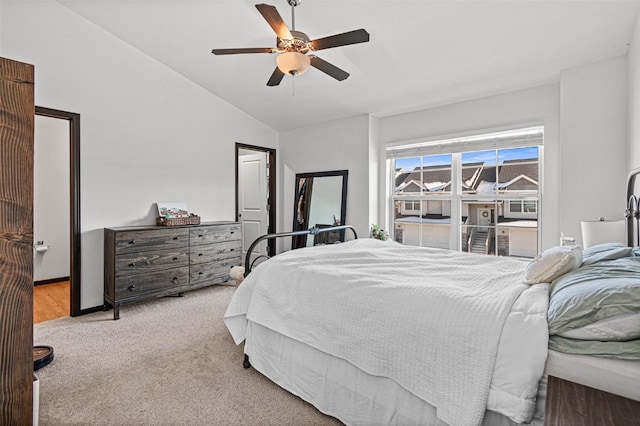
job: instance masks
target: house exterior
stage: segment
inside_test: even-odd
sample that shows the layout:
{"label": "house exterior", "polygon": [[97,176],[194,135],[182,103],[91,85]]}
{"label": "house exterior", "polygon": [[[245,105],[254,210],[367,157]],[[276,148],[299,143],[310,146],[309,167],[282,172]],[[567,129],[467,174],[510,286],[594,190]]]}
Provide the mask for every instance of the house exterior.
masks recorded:
{"label": "house exterior", "polygon": [[[463,225],[461,231],[461,251],[522,257],[534,257],[538,252],[538,158],[514,160],[505,160],[499,165],[487,165],[483,162],[467,163],[462,165],[461,187],[461,212]],[[418,167],[410,171],[397,170],[395,179],[396,189],[394,238],[400,243],[440,248],[450,248],[451,220],[451,165]],[[416,199],[411,196],[442,194],[442,199]],[[475,194],[479,199],[472,199]]]}

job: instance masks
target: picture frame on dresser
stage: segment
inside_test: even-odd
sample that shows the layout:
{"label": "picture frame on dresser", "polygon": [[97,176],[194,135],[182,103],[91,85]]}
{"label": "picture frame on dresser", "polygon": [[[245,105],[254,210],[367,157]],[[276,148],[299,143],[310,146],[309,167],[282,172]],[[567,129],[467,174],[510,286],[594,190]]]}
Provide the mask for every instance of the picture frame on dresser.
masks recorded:
{"label": "picture frame on dresser", "polygon": [[239,222],[223,222],[210,222],[194,225],[169,227],[165,226],[137,226],[104,228],[104,310],[114,309],[114,320],[119,319],[121,306],[144,301],[158,297],[180,295],[185,292],[213,285],[223,284],[231,280],[229,273],[231,267],[241,265],[241,227]]}

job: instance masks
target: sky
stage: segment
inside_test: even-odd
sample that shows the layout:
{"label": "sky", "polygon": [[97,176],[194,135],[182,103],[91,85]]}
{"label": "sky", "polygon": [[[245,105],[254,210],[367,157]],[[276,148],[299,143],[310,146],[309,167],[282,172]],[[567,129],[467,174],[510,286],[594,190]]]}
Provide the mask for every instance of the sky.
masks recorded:
{"label": "sky", "polygon": [[[405,170],[412,170],[420,166],[421,158],[424,166],[451,165],[452,154],[444,154],[431,156],[396,159],[396,168],[401,168]],[[498,164],[502,164],[505,160],[530,159],[538,159],[538,146],[530,147],[506,149],[498,150]],[[462,164],[471,163],[484,162],[486,166],[496,165],[496,150],[484,151],[462,153]]]}

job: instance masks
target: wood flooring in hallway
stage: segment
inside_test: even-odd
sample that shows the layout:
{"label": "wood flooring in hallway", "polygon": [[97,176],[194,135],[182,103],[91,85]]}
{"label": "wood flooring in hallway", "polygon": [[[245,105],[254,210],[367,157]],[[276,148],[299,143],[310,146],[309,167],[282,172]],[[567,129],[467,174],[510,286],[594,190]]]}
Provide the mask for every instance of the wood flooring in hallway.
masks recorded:
{"label": "wood flooring in hallway", "polygon": [[37,323],[65,316],[69,316],[70,312],[70,281],[64,281],[56,283],[40,285],[34,287],[34,305],[33,312],[34,316],[33,323]]}

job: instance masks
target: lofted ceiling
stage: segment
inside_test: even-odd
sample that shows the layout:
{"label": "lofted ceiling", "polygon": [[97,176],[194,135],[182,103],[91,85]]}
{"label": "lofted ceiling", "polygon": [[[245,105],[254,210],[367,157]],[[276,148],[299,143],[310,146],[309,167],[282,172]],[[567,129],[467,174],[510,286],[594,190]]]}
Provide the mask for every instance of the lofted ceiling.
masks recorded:
{"label": "lofted ceiling", "polygon": [[[278,87],[267,87],[266,83],[275,67],[276,54],[212,55],[211,48],[275,47],[275,34],[254,6],[261,1],[229,0],[56,0],[63,5],[212,93],[275,129],[281,131],[354,115],[368,113],[381,116],[557,81],[561,70],[626,53],[640,9],[640,0],[574,0],[554,1],[492,0],[447,1],[305,0],[295,10],[295,28],[313,39],[361,28],[370,32],[370,42],[319,51],[317,55],[350,73],[348,80],[340,82],[313,68],[303,75],[293,78],[287,75]],[[291,10],[286,0],[261,0],[277,7],[284,21],[291,27]]]}

